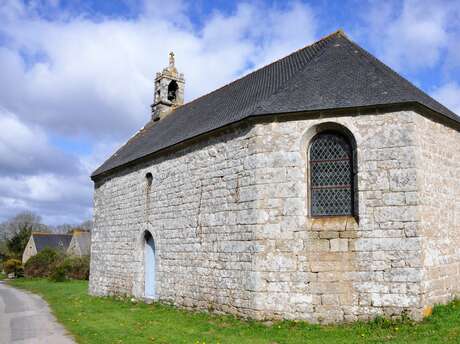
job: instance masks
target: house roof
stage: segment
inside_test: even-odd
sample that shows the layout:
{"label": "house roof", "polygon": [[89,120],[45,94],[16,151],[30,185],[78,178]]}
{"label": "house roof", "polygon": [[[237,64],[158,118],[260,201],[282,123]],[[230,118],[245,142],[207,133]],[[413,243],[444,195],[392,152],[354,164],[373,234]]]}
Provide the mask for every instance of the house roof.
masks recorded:
{"label": "house roof", "polygon": [[195,137],[250,117],[264,115],[315,111],[401,104],[420,104],[449,119],[460,123],[460,117],[439,103],[347,38],[342,31],[338,31],[313,44],[295,52],[210,93],[180,107],[158,122],[149,121],[141,130],[96,170],[92,174],[93,179],[114,169]]}
{"label": "house roof", "polygon": [[40,233],[32,233],[33,238],[37,252],[39,252],[46,248],[65,250],[69,247],[70,242],[72,238],[72,235],[62,234]]}

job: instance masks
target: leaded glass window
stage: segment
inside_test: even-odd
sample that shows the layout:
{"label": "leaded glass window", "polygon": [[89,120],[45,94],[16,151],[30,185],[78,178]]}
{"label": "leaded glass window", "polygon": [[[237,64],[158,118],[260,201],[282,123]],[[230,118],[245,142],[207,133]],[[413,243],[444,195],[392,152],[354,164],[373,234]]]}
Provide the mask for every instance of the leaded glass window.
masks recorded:
{"label": "leaded glass window", "polygon": [[340,134],[332,132],[323,132],[314,137],[310,146],[310,175],[311,197],[311,212],[312,216],[326,216],[353,215],[353,164],[352,147],[348,139],[344,136]]}

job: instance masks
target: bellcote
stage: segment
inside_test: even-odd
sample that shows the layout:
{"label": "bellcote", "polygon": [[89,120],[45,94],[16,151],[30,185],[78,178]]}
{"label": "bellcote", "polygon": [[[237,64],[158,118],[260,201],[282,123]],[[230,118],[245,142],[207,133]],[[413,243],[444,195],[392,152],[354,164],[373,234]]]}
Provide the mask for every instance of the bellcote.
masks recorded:
{"label": "bellcote", "polygon": [[155,121],[159,120],[163,118],[176,108],[184,104],[184,86],[185,82],[183,74],[178,72],[175,66],[174,52],[170,52],[169,57],[169,63],[168,67],[164,68],[162,72],[157,73],[155,80],[154,100],[151,106],[152,112],[152,119]]}

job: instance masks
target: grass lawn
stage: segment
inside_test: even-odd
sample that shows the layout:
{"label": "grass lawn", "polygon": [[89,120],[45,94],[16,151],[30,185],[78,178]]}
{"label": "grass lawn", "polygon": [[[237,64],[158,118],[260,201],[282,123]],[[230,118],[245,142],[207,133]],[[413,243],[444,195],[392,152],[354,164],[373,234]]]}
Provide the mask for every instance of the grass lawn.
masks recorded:
{"label": "grass lawn", "polygon": [[460,343],[460,301],[455,301],[446,306],[435,307],[433,315],[420,324],[407,321],[397,323],[381,320],[366,324],[362,323],[338,326],[326,326],[310,325],[300,322],[283,321],[268,327],[258,322],[238,320],[230,316],[220,316],[203,313],[182,311],[171,307],[158,304],[150,305],[115,299],[91,297],[87,295],[87,281],[77,281],[56,283],[41,279],[19,279],[8,283],[14,286],[26,289],[39,294],[49,303],[57,318],[77,339],[79,343],[187,343],[195,344],[226,343],[249,343],[253,344],[264,343],[270,344],[281,343],[443,343]]}
{"label": "grass lawn", "polygon": [[0,281],[6,279],[6,275],[4,274],[0,271]]}

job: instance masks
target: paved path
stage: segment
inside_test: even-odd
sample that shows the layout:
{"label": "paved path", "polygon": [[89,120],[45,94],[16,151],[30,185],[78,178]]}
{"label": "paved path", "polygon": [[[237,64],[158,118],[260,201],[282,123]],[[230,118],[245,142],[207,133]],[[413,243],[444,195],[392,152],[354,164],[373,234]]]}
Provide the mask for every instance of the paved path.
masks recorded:
{"label": "paved path", "polygon": [[57,323],[48,306],[39,296],[13,288],[0,281],[0,344],[7,344],[11,343],[24,344],[40,344],[44,343],[49,344],[75,344],[74,340],[70,337],[62,326]]}

